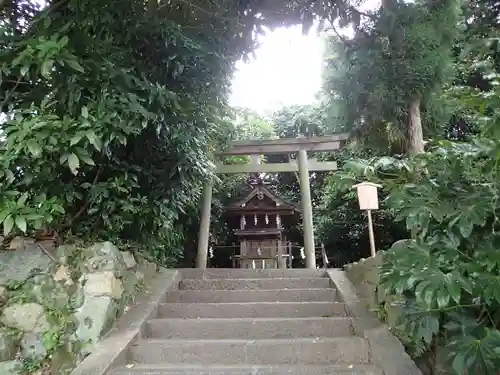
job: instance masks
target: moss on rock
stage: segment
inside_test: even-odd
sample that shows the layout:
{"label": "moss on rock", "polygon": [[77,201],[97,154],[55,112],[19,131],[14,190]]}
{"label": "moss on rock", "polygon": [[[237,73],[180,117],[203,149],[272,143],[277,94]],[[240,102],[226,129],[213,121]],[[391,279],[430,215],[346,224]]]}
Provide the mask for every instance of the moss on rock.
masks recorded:
{"label": "moss on rock", "polygon": [[[54,250],[54,257],[48,265],[47,259],[37,255],[43,262],[42,268],[36,266],[36,261],[29,264],[30,270],[24,270],[23,279],[5,280],[4,285],[0,285],[0,374],[13,375],[38,374],[43,367],[44,374],[61,375],[69,373],[84,357],[90,353],[98,342],[109,330],[141,288],[144,277],[151,277],[156,271],[157,266],[143,259],[137,259],[132,252],[122,252],[110,242],[101,242],[90,246],[64,245]],[[35,243],[24,241],[25,246],[32,246],[31,251],[37,251]],[[10,256],[10,260],[18,259]]]}

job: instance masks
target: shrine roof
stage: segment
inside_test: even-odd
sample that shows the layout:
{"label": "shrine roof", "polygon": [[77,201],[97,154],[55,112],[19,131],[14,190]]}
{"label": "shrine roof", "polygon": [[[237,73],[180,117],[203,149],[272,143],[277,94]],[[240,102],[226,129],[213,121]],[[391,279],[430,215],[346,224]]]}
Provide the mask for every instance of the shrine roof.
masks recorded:
{"label": "shrine roof", "polygon": [[282,232],[282,230],[278,228],[262,228],[260,229],[248,229],[244,230],[240,229],[235,230],[234,232],[236,236],[252,236],[273,235],[280,235]]}
{"label": "shrine roof", "polygon": [[[256,211],[261,210],[267,212],[273,211],[278,212],[288,211],[293,212],[302,212],[297,206],[278,197],[267,187],[263,184],[258,185],[253,187],[243,195],[243,197],[227,206],[225,211],[237,211],[241,212],[250,211]],[[258,202],[258,204],[254,203]]]}

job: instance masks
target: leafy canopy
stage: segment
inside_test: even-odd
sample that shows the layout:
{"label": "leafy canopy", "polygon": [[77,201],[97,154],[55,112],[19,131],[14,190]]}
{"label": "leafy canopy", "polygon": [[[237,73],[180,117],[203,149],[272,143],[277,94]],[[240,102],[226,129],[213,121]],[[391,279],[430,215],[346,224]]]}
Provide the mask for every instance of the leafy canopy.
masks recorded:
{"label": "leafy canopy", "polygon": [[368,148],[377,149],[382,153],[405,153],[407,145],[408,107],[411,100],[419,97],[422,103],[423,125],[428,133],[435,133],[437,125],[449,116],[439,97],[442,84],[451,78],[451,48],[458,33],[458,24],[460,12],[459,2],[454,0],[436,2],[432,1],[422,1],[412,2],[388,0],[378,10],[364,15],[364,22],[356,29],[353,38],[348,39],[335,35],[329,37],[325,54],[325,67],[323,81],[323,96],[327,104],[330,122],[337,124],[338,131],[352,131],[358,135],[360,141],[366,144]]}
{"label": "leafy canopy", "polygon": [[211,154],[217,146],[227,141],[237,128],[232,122],[227,105],[229,85],[235,62],[255,48],[255,36],[267,29],[292,24],[301,24],[308,30],[316,17],[351,19],[355,9],[345,2],[305,1],[218,0],[202,1],[169,0],[160,2],[129,0],[118,2],[89,0],[39,1],[0,1],[0,109],[2,113],[0,151],[0,218],[5,234],[56,232],[65,237],[76,235],[85,239],[105,238],[149,250],[165,261],[177,259],[185,243],[193,243],[193,233],[198,221],[198,201],[202,184],[212,173]]}
{"label": "leafy canopy", "polygon": [[476,92],[462,98],[471,112],[476,114],[472,119],[481,123],[481,132],[466,142],[440,141],[427,152],[406,161],[388,157],[351,161],[343,173],[338,174],[335,187],[340,191],[349,189],[355,182],[365,179],[381,183],[384,187],[384,210],[391,214],[396,222],[402,223],[416,238],[393,247],[384,256],[384,262],[380,270],[381,283],[389,295],[405,297],[399,330],[416,346],[430,351],[438,341],[450,349],[450,363],[456,374],[495,375],[500,367],[498,347],[500,343],[500,301],[499,286],[500,260],[498,253],[499,240],[498,195],[498,156],[500,152],[498,117],[495,113],[488,115],[485,110],[500,105],[496,91],[486,93]]}

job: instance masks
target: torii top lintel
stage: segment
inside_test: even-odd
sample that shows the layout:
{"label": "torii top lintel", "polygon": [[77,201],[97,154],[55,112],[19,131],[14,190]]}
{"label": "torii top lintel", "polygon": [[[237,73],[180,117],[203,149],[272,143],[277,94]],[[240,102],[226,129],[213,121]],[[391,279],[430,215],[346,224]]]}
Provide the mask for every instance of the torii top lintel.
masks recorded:
{"label": "torii top lintel", "polygon": [[216,153],[220,156],[228,156],[260,154],[260,155],[296,152],[302,150],[317,152],[326,152],[338,150],[344,142],[349,139],[349,134],[344,133],[335,135],[323,136],[290,138],[267,140],[233,141],[226,150]]}

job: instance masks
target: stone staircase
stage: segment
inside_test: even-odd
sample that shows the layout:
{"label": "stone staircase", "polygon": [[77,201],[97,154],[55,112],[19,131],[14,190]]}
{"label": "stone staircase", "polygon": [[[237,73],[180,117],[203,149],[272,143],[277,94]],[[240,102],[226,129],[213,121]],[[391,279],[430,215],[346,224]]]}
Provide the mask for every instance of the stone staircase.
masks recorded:
{"label": "stone staircase", "polygon": [[372,362],[371,349],[367,339],[355,335],[353,320],[348,314],[335,286],[324,270],[222,270],[213,269],[184,277],[178,284],[178,289],[169,291],[143,329],[141,337],[128,348],[126,363],[113,369],[109,375],[273,375],[384,375],[382,369]]}

